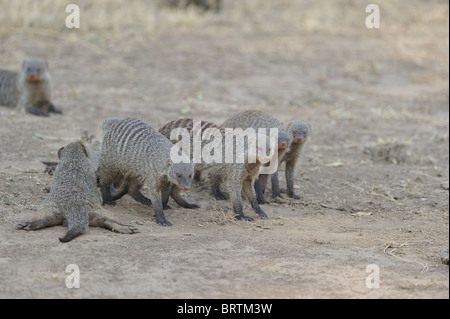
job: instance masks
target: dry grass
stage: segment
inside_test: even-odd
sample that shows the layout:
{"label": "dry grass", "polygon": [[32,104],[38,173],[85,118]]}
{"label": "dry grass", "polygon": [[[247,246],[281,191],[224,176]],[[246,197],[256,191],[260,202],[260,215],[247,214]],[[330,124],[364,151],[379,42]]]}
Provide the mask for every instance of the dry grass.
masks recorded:
{"label": "dry grass", "polygon": [[[151,36],[167,30],[181,31],[195,27],[205,27],[205,32],[211,20],[220,22],[224,31],[238,28],[242,34],[251,34],[256,31],[266,33],[287,33],[324,32],[338,34],[344,30],[351,33],[367,33],[364,23],[367,14],[364,10],[368,2],[363,0],[314,1],[280,0],[276,1],[258,0],[223,0],[224,8],[222,14],[206,13],[191,7],[187,9],[175,9],[159,5],[164,0],[135,0],[131,1],[117,0],[98,0],[94,1],[80,0],[78,4],[81,12],[81,29],[77,30],[77,36],[88,36],[92,40],[102,41],[111,37],[121,36],[131,30]],[[68,14],[65,9],[68,2],[60,0],[42,0],[38,1],[28,0],[0,0],[0,33],[26,31],[31,29],[46,30],[51,34],[60,33],[66,34],[72,31],[65,27],[65,20]],[[377,2],[382,11],[382,26],[390,31],[406,28],[412,23],[417,27],[440,21],[448,21],[448,3],[439,0],[440,6],[431,6],[432,10],[426,10],[426,4],[422,1],[393,1],[386,0]],[[348,14],[350,12],[360,12],[360,15]],[[216,28],[213,32],[221,32]],[[405,13],[400,16],[398,12]]]}

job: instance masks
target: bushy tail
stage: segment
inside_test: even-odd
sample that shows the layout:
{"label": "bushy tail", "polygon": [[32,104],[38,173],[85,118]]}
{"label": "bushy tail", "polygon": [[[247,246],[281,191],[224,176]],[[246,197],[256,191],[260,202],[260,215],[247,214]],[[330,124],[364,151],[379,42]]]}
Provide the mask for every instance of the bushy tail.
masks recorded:
{"label": "bushy tail", "polygon": [[83,234],[88,230],[89,226],[89,216],[88,212],[84,209],[79,207],[71,207],[65,215],[67,220],[69,229],[65,236],[58,239],[62,242],[68,242],[77,237]]}

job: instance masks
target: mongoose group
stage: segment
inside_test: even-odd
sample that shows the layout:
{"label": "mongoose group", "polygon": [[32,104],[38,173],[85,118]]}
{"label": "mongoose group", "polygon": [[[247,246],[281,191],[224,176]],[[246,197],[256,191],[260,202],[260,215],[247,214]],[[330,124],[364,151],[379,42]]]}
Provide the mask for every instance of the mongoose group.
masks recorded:
{"label": "mongoose group", "polygon": [[[211,191],[217,200],[230,200],[237,219],[249,221],[254,219],[243,214],[242,194],[249,201],[254,211],[263,218],[269,218],[259,205],[269,203],[264,195],[269,176],[272,184],[272,198],[281,197],[278,175],[278,168],[282,163],[286,163],[287,196],[296,199],[301,198],[294,193],[294,170],[306,143],[310,140],[311,130],[310,124],[297,120],[284,123],[263,111],[244,111],[234,115],[220,125],[211,122],[191,119],[181,119],[169,122],[158,130],[140,119],[132,118],[112,118],[104,121],[101,145],[99,151],[93,151],[81,142],[72,143],[58,150],[59,163],[48,163],[54,174],[50,192],[39,209],[40,213],[32,221],[18,224],[16,229],[33,230],[63,224],[68,226],[68,233],[59,240],[65,243],[87,231],[89,226],[101,227],[118,232],[130,234],[139,232],[134,226],[123,225],[107,218],[108,211],[101,206],[115,205],[116,201],[127,194],[140,203],[153,208],[157,224],[164,226],[173,225],[165,219],[164,210],[169,208],[168,203],[170,197],[183,208],[196,209],[199,205],[188,203],[183,197],[181,191],[189,191],[194,179],[208,178]],[[46,63],[38,59],[26,60],[21,74],[0,70],[0,103],[25,109],[28,113],[47,116],[50,112],[59,113],[50,101],[49,76]],[[252,129],[257,133],[245,136],[243,142],[233,135],[229,140],[227,133],[229,129]],[[200,140],[200,148],[203,155],[198,158],[195,152],[195,139]],[[276,169],[268,175],[263,169],[274,164]],[[228,197],[220,189],[222,184],[227,187]],[[148,197],[141,193],[145,185],[148,189]],[[38,85],[34,87],[28,82],[34,79]],[[35,93],[42,90],[39,100]],[[271,133],[276,128],[276,136]],[[185,147],[186,138],[189,148]]]}

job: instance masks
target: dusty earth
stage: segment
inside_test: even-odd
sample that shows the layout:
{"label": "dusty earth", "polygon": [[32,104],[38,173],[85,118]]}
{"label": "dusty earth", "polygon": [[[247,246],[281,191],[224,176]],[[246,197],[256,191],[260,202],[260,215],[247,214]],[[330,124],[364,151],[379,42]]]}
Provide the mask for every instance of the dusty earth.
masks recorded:
{"label": "dusty earth", "polygon": [[[231,19],[234,7],[226,3],[222,14],[196,13],[198,22],[152,34],[132,28],[110,37],[108,31],[77,36],[75,29],[57,36],[29,28],[19,32],[0,28],[0,67],[17,71],[26,56],[40,56],[48,59],[53,79],[54,102],[65,114],[41,118],[0,106],[0,298],[449,298],[449,269],[441,260],[441,254],[449,254],[449,145],[448,2],[436,1],[426,4],[416,2],[406,10],[396,7],[387,12],[380,29],[367,29],[364,24],[366,3],[356,1],[344,11],[354,16],[354,23],[326,27],[291,27],[282,16],[310,9],[310,1],[289,8],[289,1],[281,1],[280,12],[264,12],[264,19],[254,12],[248,12],[248,21]],[[138,227],[141,234],[123,235],[96,228],[65,245],[57,240],[66,231],[63,226],[32,232],[14,230],[15,224],[31,219],[46,196],[53,177],[43,173],[42,160],[57,160],[56,152],[60,147],[77,140],[95,143],[101,138],[101,122],[107,117],[139,117],[157,127],[182,116],[220,123],[233,113],[246,109],[264,110],[283,120],[300,119],[313,125],[312,139],[296,169],[296,190],[302,200],[283,199],[263,206],[270,219],[264,220],[254,214],[248,202],[244,202],[246,215],[256,217],[254,222],[234,221],[230,202],[215,202],[205,183],[197,184],[185,197],[202,207],[197,210],[181,209],[171,200],[172,209],[164,212],[172,227],[157,226],[152,210],[125,197],[109,210],[115,220]],[[66,267],[74,263],[80,268],[80,289],[66,289]],[[366,286],[368,264],[379,266],[379,289]],[[281,173],[281,190],[285,192],[285,179]],[[389,2],[382,2],[382,15]]]}

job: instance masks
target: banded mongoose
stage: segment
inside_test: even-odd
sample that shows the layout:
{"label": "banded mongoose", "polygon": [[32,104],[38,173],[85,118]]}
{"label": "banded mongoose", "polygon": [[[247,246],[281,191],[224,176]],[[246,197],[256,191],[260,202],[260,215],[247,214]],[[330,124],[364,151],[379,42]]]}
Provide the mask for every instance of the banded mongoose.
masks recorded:
{"label": "banded mongoose", "polygon": [[197,205],[186,202],[180,195],[180,190],[188,191],[190,189],[194,173],[194,166],[184,154],[182,163],[174,163],[171,159],[171,151],[174,145],[150,125],[139,119],[128,118],[120,120],[111,121],[104,132],[99,158],[99,163],[97,174],[104,204],[110,204],[113,200],[113,196],[110,191],[110,186],[119,179],[123,179],[128,187],[132,188],[134,194],[138,194],[143,185],[147,185],[149,189],[149,200],[153,206],[158,224],[164,226],[172,226],[165,218],[163,208],[166,204],[170,196],[182,207],[190,209],[198,208]]}
{"label": "banded mongoose", "polygon": [[17,225],[15,229],[32,230],[36,230],[57,225],[61,225],[67,221],[68,231],[65,236],[58,239],[62,242],[67,242],[86,232],[90,226],[95,227],[102,227],[117,232],[127,234],[131,234],[139,232],[134,226],[123,225],[106,217],[108,213],[102,206],[102,200],[100,192],[97,186],[96,174],[95,170],[96,166],[93,161],[90,155],[91,152],[80,142],[74,142],[58,150],[59,162],[55,170],[50,192],[44,201],[39,210],[42,211],[42,216],[36,217],[32,222],[24,222]]}
{"label": "banded mongoose", "polygon": [[[294,179],[295,167],[303,152],[306,144],[311,140],[311,124],[296,120],[288,122],[286,126],[287,128],[287,132],[293,136],[293,141],[290,146],[288,150],[280,160],[280,166],[282,162],[286,162],[285,171],[287,190],[288,197],[296,199],[300,199],[300,197],[294,193]],[[272,183],[272,188],[274,188],[274,184],[277,185],[279,184],[278,177],[278,172],[273,174],[271,179]]]}
{"label": "banded mongoose", "polygon": [[[205,121],[196,121],[192,119],[180,119],[168,123],[159,130],[163,135],[169,139],[174,138],[173,143],[182,142],[180,138],[185,130],[189,135],[191,150],[194,146],[193,142],[194,138],[199,138],[203,141],[201,146],[203,154],[205,151],[205,139],[212,143],[211,135],[215,137],[213,130],[218,134],[219,141],[214,141],[220,143],[220,155],[219,161],[206,161],[202,155],[199,163],[195,162],[195,171],[196,175],[204,173],[214,177],[212,183],[219,183],[223,181],[226,183],[237,219],[249,221],[253,221],[253,218],[244,216],[241,198],[242,191],[251,204],[254,211],[262,217],[267,218],[266,214],[259,206],[253,186],[254,181],[258,174],[261,165],[270,161],[270,156],[266,149],[261,149],[259,142],[254,164],[249,161],[249,150],[252,145],[247,149],[245,149],[244,159],[242,163],[236,160],[237,154],[236,149],[236,138],[232,139],[233,144],[231,149],[233,161],[227,162],[226,158],[227,154],[226,143],[225,130],[213,123]],[[190,158],[192,160],[199,155],[190,150]],[[210,139],[204,137],[209,131],[211,134]],[[267,138],[261,135],[256,137],[261,140]],[[256,145],[256,141],[249,141],[253,143]],[[215,184],[211,188],[216,189]],[[194,136],[194,134],[200,135],[202,136]]]}
{"label": "banded mongoose", "polygon": [[[118,174],[114,179],[112,185],[110,185],[110,189],[112,196],[112,200],[115,201],[123,197],[124,195],[129,194],[132,198],[141,203],[148,206],[151,206],[151,201],[140,192],[140,190],[143,185],[139,185],[136,181],[129,177],[127,178]],[[44,161],[42,162],[46,167],[43,172],[52,176],[58,164],[58,162]],[[109,128],[110,124],[116,121],[123,120],[120,118],[111,118],[104,121],[103,127],[103,131],[106,132]],[[99,151],[94,151],[89,148],[91,154],[95,165],[96,171],[98,167],[98,155]],[[117,188],[120,191],[116,191]],[[166,204],[166,207],[169,208]]]}
{"label": "banded mongoose", "polygon": [[22,109],[29,113],[40,116],[49,116],[49,113],[54,113],[61,114],[62,112],[56,109],[51,101],[51,78],[46,61],[40,59],[34,58],[23,61],[22,70],[20,73],[3,70],[0,70],[0,105]]}
{"label": "banded mongoose", "polygon": [[[278,165],[281,163],[280,158],[281,160],[290,146],[292,141],[292,136],[286,129],[286,125],[276,118],[271,115],[261,111],[251,110],[240,112],[228,119],[222,124],[222,127],[237,128],[247,129],[248,128],[252,128],[256,130],[261,129],[266,129],[266,133],[269,134],[271,129],[277,129],[278,133]],[[264,191],[269,175],[265,174],[259,174],[259,181],[255,182],[255,189],[259,203],[263,204],[268,203],[264,196]],[[275,182],[272,185],[273,197],[280,196],[279,184]]]}

